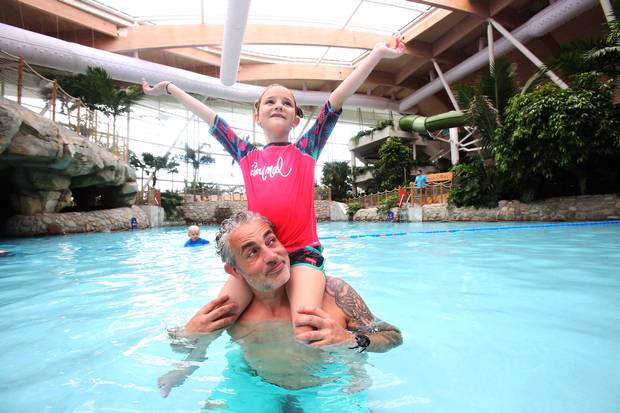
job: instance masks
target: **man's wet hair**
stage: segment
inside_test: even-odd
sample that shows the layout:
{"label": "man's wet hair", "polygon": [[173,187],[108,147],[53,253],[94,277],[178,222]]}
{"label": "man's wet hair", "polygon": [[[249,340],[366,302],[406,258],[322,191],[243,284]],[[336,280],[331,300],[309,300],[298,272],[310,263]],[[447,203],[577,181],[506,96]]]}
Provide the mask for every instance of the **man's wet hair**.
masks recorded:
{"label": "man's wet hair", "polygon": [[230,244],[229,237],[231,233],[241,225],[248,223],[255,220],[259,220],[265,223],[273,230],[275,230],[273,223],[263,216],[257,213],[249,211],[241,211],[226,219],[221,224],[215,238],[216,246],[216,252],[220,257],[224,263],[228,264],[234,267],[236,265]]}

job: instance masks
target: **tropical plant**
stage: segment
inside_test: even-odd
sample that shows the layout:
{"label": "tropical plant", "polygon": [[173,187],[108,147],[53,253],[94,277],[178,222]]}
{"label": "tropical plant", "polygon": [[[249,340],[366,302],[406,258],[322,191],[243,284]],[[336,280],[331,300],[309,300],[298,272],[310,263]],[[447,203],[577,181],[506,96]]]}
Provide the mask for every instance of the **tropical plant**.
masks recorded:
{"label": "tropical plant", "polygon": [[533,92],[513,97],[507,109],[503,127],[499,129],[493,145],[493,153],[500,171],[511,174],[517,183],[533,188],[562,179],[564,174],[569,173],[577,179],[582,194],[587,192],[587,180],[601,164],[613,164],[612,160],[617,158],[620,151],[620,108],[611,102],[616,88],[613,80],[601,82],[596,71],[575,76],[572,88],[561,90],[553,84],[547,84],[538,88]]}
{"label": "tropical plant", "polygon": [[609,78],[618,80],[620,76],[620,23],[616,20],[606,23],[607,34],[598,39],[588,40],[578,40],[562,45],[558,54],[540,70],[530,77],[520,93],[524,94],[531,91],[545,80],[545,75],[548,70],[556,71],[566,80],[571,80],[574,76],[585,73],[594,72]]}
{"label": "tropical plant", "polygon": [[[55,76],[58,83],[68,94],[74,97],[79,97],[83,105],[92,110],[98,110],[113,118],[113,135],[116,136],[116,120],[119,115],[129,112],[132,104],[136,102],[144,96],[140,87],[134,85],[124,90],[117,88],[114,82],[109,75],[103,68],[95,67],[88,67],[84,74],[74,74],[62,76]],[[51,90],[48,87],[41,92],[46,99],[51,99]],[[74,109],[69,106],[69,110]]]}
{"label": "tropical plant", "polygon": [[212,156],[208,154],[201,154],[201,150],[208,144],[201,144],[197,150],[191,148],[187,145],[185,145],[185,152],[177,158],[184,162],[188,165],[192,164],[191,165],[193,169],[193,175],[192,188],[195,189],[198,181],[198,177],[199,169],[201,165],[207,165],[215,162]]}
{"label": "tropical plant", "polygon": [[322,182],[323,185],[331,189],[332,199],[338,201],[344,200],[348,196],[350,196],[352,188],[352,179],[348,162],[344,161],[335,161],[333,162],[326,162],[323,167]]}
{"label": "tropical plant", "polygon": [[383,215],[387,214],[387,212],[398,205],[398,195],[396,194],[392,194],[384,198],[378,203],[377,207],[377,211],[378,213]]}
{"label": "tropical plant", "polygon": [[505,59],[500,58],[495,60],[495,64],[486,68],[477,86],[463,85],[457,85],[457,100],[461,108],[465,112],[468,125],[476,128],[475,136],[480,139],[481,145],[484,149],[488,149],[494,139],[496,129],[500,126],[504,111],[509,99],[517,93],[515,78],[516,66]]}
{"label": "tropical plant", "polygon": [[170,173],[178,173],[178,168],[179,164],[175,159],[170,159],[169,155],[161,156],[155,156],[148,152],[142,152],[142,161],[145,166],[145,170],[151,175],[153,184],[152,186],[155,187],[157,182],[157,173],[161,170],[166,170]]}
{"label": "tropical plant", "polygon": [[361,138],[365,136],[372,135],[374,131],[384,130],[386,127],[393,126],[393,122],[392,119],[382,119],[384,120],[379,120],[373,128],[362,130],[360,131],[349,140],[354,145],[358,145]]}
{"label": "tropical plant", "polygon": [[151,173],[147,170],[147,167],[144,162],[138,158],[138,157],[135,152],[129,150],[128,157],[129,163],[134,169],[142,171],[141,172],[141,182],[143,186],[144,175],[146,172],[147,176]]}
{"label": "tropical plant", "polygon": [[180,206],[183,204],[183,197],[177,193],[167,190],[161,193],[161,205],[165,212],[166,219],[174,219],[179,218],[180,214],[178,208]]}
{"label": "tropical plant", "polygon": [[357,202],[353,202],[347,205],[347,212],[350,217],[351,217],[356,214],[355,213],[361,209],[362,209],[362,205]]}
{"label": "tropical plant", "polygon": [[378,184],[379,190],[388,190],[405,184],[409,176],[411,168],[416,164],[413,158],[412,150],[409,146],[405,145],[397,138],[390,137],[379,149],[379,159],[375,164],[375,178]]}
{"label": "tropical plant", "polygon": [[456,165],[451,169],[454,174],[454,180],[450,189],[448,199],[449,204],[459,207],[465,206],[484,207],[496,207],[498,202],[501,190],[501,177],[494,166],[485,165],[480,157],[474,157],[467,162]]}

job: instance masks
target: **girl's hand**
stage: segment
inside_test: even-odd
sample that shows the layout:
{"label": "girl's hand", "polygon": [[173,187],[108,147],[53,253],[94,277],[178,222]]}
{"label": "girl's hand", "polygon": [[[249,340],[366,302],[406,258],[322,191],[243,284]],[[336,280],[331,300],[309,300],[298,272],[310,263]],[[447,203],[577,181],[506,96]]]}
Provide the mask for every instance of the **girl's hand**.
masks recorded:
{"label": "girl's hand", "polygon": [[296,340],[307,343],[313,347],[325,347],[329,348],[340,347],[350,347],[355,344],[355,340],[353,340],[351,335],[344,329],[324,311],[319,308],[303,308],[299,310],[299,314],[294,323],[296,327],[305,326],[310,326],[314,330],[298,334]]}
{"label": "girl's hand", "polygon": [[158,83],[153,86],[149,85],[149,83],[144,79],[142,79],[142,87],[143,91],[146,95],[157,96],[161,96],[168,93],[166,91],[166,86],[172,82],[168,81],[163,81]]}
{"label": "girl's hand", "polygon": [[392,59],[399,57],[403,55],[406,47],[401,38],[400,35],[394,35],[393,40],[390,44],[384,43],[379,43],[373,48],[380,54],[381,58]]}

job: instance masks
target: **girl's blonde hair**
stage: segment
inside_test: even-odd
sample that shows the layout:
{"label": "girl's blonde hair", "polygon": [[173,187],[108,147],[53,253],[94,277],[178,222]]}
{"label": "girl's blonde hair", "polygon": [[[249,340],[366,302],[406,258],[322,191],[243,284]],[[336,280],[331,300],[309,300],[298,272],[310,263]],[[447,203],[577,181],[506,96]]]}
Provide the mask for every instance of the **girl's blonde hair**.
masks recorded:
{"label": "girl's blonde hair", "polygon": [[280,84],[271,84],[267,86],[266,86],[255,103],[254,102],[254,106],[256,113],[258,113],[261,101],[265,94],[270,88],[277,87],[282,87],[290,91],[293,98],[293,100],[295,107],[296,116],[300,117],[298,118],[303,118],[303,112],[301,108],[297,105],[295,97],[291,90],[286,87]]}

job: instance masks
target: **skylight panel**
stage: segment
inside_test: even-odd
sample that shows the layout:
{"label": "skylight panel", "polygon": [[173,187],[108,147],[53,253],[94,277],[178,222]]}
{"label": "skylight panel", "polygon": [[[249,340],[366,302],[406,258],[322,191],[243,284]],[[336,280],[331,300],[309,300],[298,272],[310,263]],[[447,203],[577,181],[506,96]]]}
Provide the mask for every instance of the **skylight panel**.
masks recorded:
{"label": "skylight panel", "polygon": [[182,21],[188,25],[188,20],[193,19],[200,22],[201,4],[200,0],[175,0],[174,2],[164,1],[138,0],[97,0],[97,2],[132,16],[140,20],[144,20],[149,17],[156,17],[157,24],[170,24],[168,23],[162,23],[162,17],[168,16],[168,19],[172,21]]}
{"label": "skylight panel", "polygon": [[418,18],[423,13],[413,9],[401,7],[397,7],[386,4],[380,4],[373,2],[364,2],[360,7],[347,25],[347,29],[355,29],[375,31],[386,34],[390,34],[402,28],[412,21]]}
{"label": "skylight panel", "polygon": [[341,47],[330,47],[329,49],[323,58],[322,62],[334,62],[350,64],[359,58],[366,53],[366,49],[339,48]]}
{"label": "skylight panel", "polygon": [[286,60],[308,62],[314,62],[321,58],[325,54],[327,47],[321,46],[308,46],[286,45],[243,45],[243,53],[259,55],[260,56]]}

